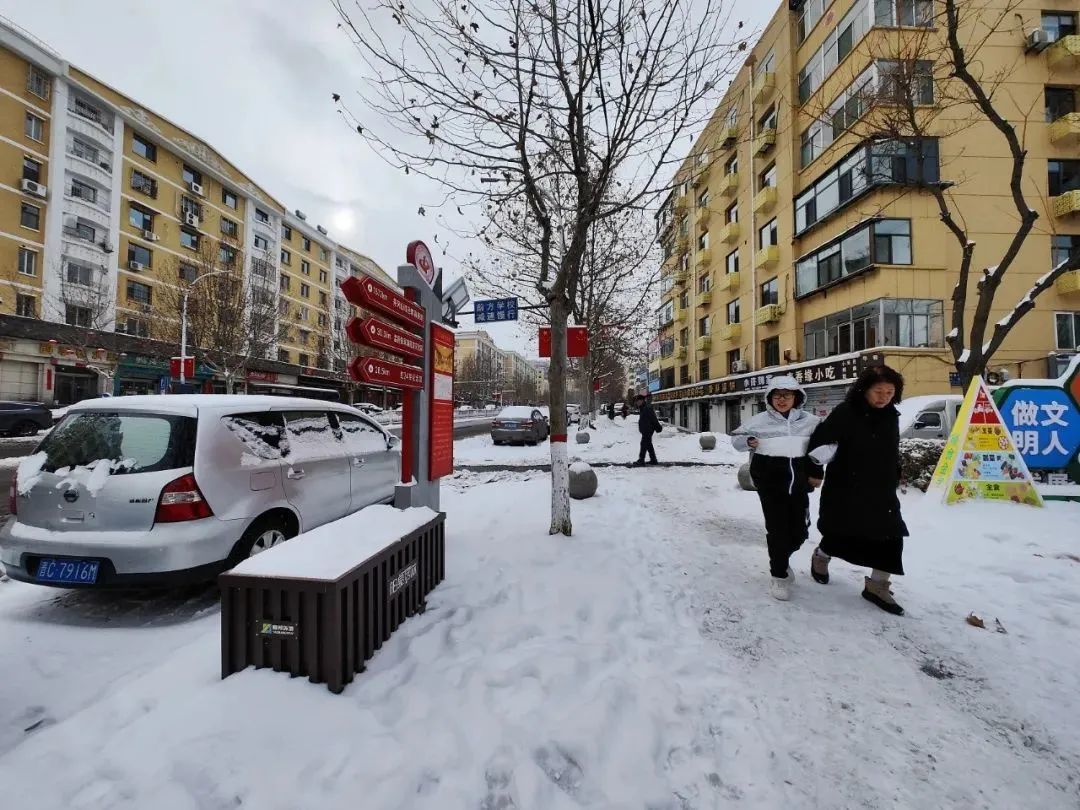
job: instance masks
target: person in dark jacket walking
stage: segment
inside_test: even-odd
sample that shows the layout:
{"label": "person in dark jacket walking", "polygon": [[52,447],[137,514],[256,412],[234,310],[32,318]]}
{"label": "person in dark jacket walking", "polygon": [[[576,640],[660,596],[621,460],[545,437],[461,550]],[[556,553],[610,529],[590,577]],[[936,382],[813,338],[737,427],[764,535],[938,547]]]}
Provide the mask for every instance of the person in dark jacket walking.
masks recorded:
{"label": "person in dark jacket walking", "polygon": [[829,580],[828,564],[832,557],[838,557],[854,565],[871,568],[861,596],[887,612],[902,616],[903,608],[894,600],[890,585],[890,575],[902,575],[903,538],[909,534],[901,513],[897,489],[900,479],[898,410],[895,406],[902,398],[904,381],[898,372],[884,365],[867,368],[858,378],[845,398],[814,431],[809,446],[811,458],[827,465],[819,512],[818,526],[823,540],[812,556],[811,574],[818,583],[827,584]]}
{"label": "person in dark jacket walking", "polygon": [[622,405],[621,411],[621,415],[624,421],[628,418],[629,412],[629,407],[628,403],[624,401]]}
{"label": "person in dark jacket walking", "polygon": [[820,421],[818,417],[800,409],[806,399],[802,387],[794,377],[781,375],[771,379],[766,390],[766,409],[733,431],[732,444],[737,451],[751,450],[750,474],[761,503],[764,516],[771,577],[770,592],[778,600],[787,601],[790,597],[793,574],[790,567],[790,557],[807,539],[810,522],[809,493],[820,483],[823,476],[822,468],[807,456],[809,438]]}
{"label": "person in dark jacket walking", "polygon": [[647,398],[639,395],[636,400],[639,410],[639,431],[641,435],[639,458],[634,466],[644,466],[647,453],[651,464],[659,464],[655,451],[652,438],[654,434],[662,430],[661,424]]}

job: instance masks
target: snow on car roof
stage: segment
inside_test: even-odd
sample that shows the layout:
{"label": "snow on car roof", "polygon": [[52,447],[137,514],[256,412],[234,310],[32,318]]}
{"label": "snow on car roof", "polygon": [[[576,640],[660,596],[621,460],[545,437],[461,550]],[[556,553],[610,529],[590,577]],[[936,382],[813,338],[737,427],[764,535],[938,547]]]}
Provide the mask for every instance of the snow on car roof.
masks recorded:
{"label": "snow on car roof", "polygon": [[957,394],[933,394],[915,396],[904,399],[896,406],[900,414],[899,421],[899,430],[902,432],[912,426],[919,413],[938,403],[944,403],[950,401],[962,401],[963,397]]}
{"label": "snow on car roof", "polygon": [[149,395],[122,397],[109,397],[83,401],[69,407],[69,413],[89,411],[142,411],[194,417],[201,411],[216,411],[243,410],[247,411],[296,409],[300,410],[321,409],[358,412],[345,404],[304,398],[257,395],[179,394],[175,395]]}
{"label": "snow on car roof", "polygon": [[503,417],[518,418],[530,418],[533,412],[540,409],[528,406],[507,406],[500,411],[498,415],[501,419]]}

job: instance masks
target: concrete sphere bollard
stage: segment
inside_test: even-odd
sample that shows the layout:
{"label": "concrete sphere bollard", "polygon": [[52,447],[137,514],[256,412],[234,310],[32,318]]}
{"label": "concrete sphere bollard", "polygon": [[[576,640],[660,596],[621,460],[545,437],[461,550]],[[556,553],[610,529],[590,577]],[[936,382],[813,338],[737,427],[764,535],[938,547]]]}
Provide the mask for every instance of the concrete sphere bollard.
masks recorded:
{"label": "concrete sphere bollard", "polygon": [[571,498],[580,500],[589,498],[595,495],[598,487],[598,480],[595,471],[587,464],[583,462],[576,462],[569,467],[569,493]]}
{"label": "concrete sphere bollard", "polygon": [[579,430],[575,435],[575,440],[577,444],[585,444],[589,443],[591,437],[588,432]]}
{"label": "concrete sphere bollard", "polygon": [[700,446],[703,451],[711,451],[715,449],[716,445],[716,438],[714,434],[710,433],[704,433],[699,436],[699,442]]}
{"label": "concrete sphere bollard", "polygon": [[756,487],[755,487],[750,474],[750,465],[748,461],[741,466],[740,467],[737,474],[739,484],[743,490],[750,491],[756,491]]}

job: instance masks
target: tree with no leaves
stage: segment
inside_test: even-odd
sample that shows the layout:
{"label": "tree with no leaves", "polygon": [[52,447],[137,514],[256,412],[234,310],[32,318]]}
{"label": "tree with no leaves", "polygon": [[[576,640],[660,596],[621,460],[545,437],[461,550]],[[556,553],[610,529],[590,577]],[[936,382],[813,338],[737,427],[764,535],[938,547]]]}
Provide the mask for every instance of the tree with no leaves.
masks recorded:
{"label": "tree with no leaves", "polygon": [[[981,375],[1012,330],[1061,275],[1080,267],[1080,251],[1059,259],[1016,300],[997,300],[1008,274],[1024,272],[1022,253],[1041,217],[1037,207],[1052,213],[1043,226],[1053,234],[1053,201],[1044,198],[1041,178],[1035,183],[1027,172],[1027,122],[1043,116],[1043,89],[1040,84],[1037,97],[1026,98],[1016,85],[1027,29],[1018,0],[992,7],[960,0],[916,0],[910,3],[871,4],[871,12],[910,13],[910,19],[893,20],[904,28],[870,31],[858,49],[873,61],[858,74],[845,77],[848,87],[830,104],[813,100],[803,109],[819,119],[837,145],[847,148],[857,142],[872,142],[875,156],[863,183],[900,184],[902,194],[922,192],[931,195],[941,223],[960,250],[959,276],[951,298],[950,326],[945,338],[964,389],[973,377]],[[1003,200],[1016,216],[1010,231],[981,245],[973,237],[983,229],[977,207],[988,198],[967,188],[986,167],[973,166],[971,156],[945,154],[946,138],[963,133],[982,139],[984,154],[1004,153],[1008,169]],[[991,312],[1007,308],[1007,314],[991,325]],[[901,178],[896,178],[895,161],[905,163]],[[1000,53],[1015,52],[1016,60],[1002,60]],[[849,63],[865,67],[868,60],[851,58]],[[992,60],[981,55],[992,50],[998,53]],[[963,174],[962,162],[975,169]]]}
{"label": "tree with no leaves", "polygon": [[342,0],[331,0],[368,71],[358,111],[342,103],[339,110],[362,137],[394,166],[437,180],[447,191],[447,203],[459,208],[479,201],[491,211],[514,206],[538,233],[535,288],[548,307],[552,333],[550,388],[552,479],[551,533],[571,534],[566,438],[566,326],[575,302],[592,226],[632,206],[647,203],[668,180],[675,154],[712,111],[708,103],[732,68],[738,49],[725,30],[728,20],[713,0],[691,5],[674,0],[609,3],[598,0],[496,0],[482,5],[460,0],[434,0],[421,6],[378,0],[369,8]]}

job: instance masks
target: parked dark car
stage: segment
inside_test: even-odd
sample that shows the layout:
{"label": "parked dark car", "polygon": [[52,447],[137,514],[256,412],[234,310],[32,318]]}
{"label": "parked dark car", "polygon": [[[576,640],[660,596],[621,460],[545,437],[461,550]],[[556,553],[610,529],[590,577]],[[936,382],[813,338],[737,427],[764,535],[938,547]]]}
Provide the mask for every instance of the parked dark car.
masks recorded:
{"label": "parked dark car", "polygon": [[545,440],[549,432],[548,420],[541,409],[527,406],[510,406],[502,409],[492,423],[491,437],[495,445],[518,442],[534,445]]}
{"label": "parked dark car", "polygon": [[30,403],[10,401],[0,401],[0,434],[7,436],[35,436],[39,431],[51,428],[53,424],[52,410],[39,403]]}

